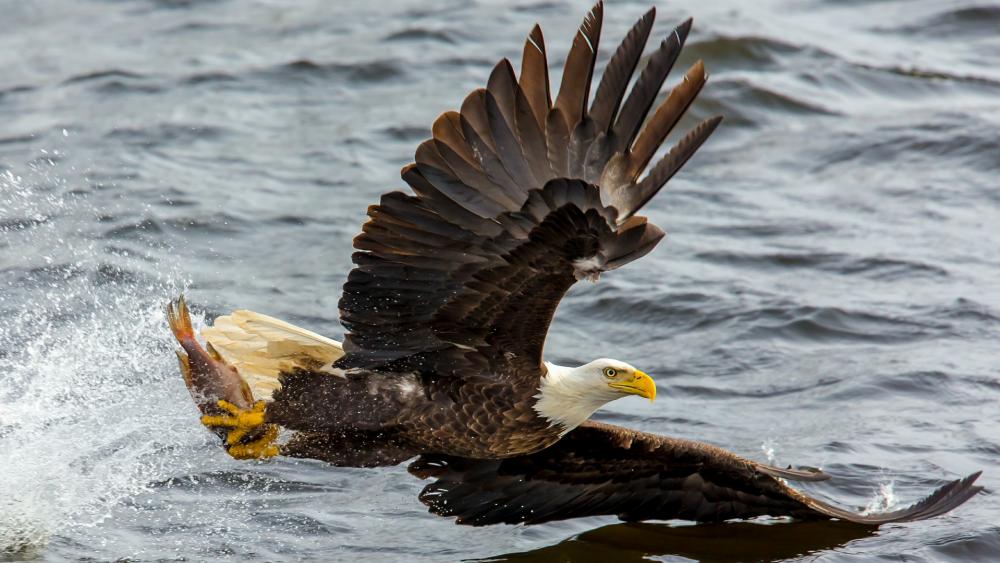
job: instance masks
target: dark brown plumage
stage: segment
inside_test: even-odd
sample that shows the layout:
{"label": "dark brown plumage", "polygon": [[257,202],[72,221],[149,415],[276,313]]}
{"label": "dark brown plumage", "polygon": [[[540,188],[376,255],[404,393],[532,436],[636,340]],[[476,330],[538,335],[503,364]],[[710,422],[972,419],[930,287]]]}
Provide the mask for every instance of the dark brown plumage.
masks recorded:
{"label": "dark brown plumage", "polygon": [[709,523],[760,516],[786,516],[806,520],[834,518],[858,524],[871,525],[926,519],[953,510],[983,489],[973,484],[979,473],[948,483],[914,505],[893,512],[865,515],[838,508],[789,487],[784,481],[818,481],[830,478],[818,470],[782,469],[760,464],[707,444],[659,436],[605,424],[588,422],[569,433],[555,445],[534,454],[501,460],[477,460],[426,455],[410,464],[410,472],[422,478],[436,477],[419,496],[434,514],[457,517],[457,523],[475,525],[527,523],[532,524],[583,516],[614,515],[625,521],[683,519]]}
{"label": "dark brown plumage", "polygon": [[[651,251],[664,232],[636,213],[714,130],[719,117],[703,122],[654,168],[657,174],[640,182],[638,175],[700,89],[705,77],[701,66],[669,96],[640,134],[640,127],[681,48],[691,22],[676,29],[656,53],[626,100],[627,87],[653,23],[653,10],[642,17],[613,56],[591,107],[589,97],[603,17],[603,4],[598,4],[587,16],[573,42],[555,101],[551,101],[542,33],[536,26],[525,45],[520,81],[508,60],[498,62],[485,87],[469,94],[458,113],[445,113],[433,126],[433,138],[419,145],[414,162],[401,175],[416,195],[392,192],[369,210],[370,219],[355,241],[354,265],[340,299],[341,321],[348,330],[343,356],[334,367],[347,371],[344,379],[289,373],[268,411],[268,419],[291,428],[316,432],[347,428],[382,432],[411,445],[413,453],[430,452],[493,458],[530,453],[553,443],[564,429],[540,416],[534,407],[545,370],[542,355],[546,333],[559,300],[575,282],[621,266]],[[369,397],[374,380],[379,387],[378,397]]]}
{"label": "dark brown plumage", "polygon": [[[825,480],[823,473],[768,467],[701,443],[660,437],[583,420],[622,389],[652,399],[656,389],[646,374],[625,365],[633,377],[624,388],[617,370],[604,367],[568,369],[542,362],[545,338],[558,302],[575,282],[621,267],[653,250],[665,233],[637,213],[691,157],[721,122],[719,116],[700,122],[642,176],[656,153],[706,82],[705,68],[699,60],[647,120],[647,116],[690,31],[691,19],[681,24],[659,45],[629,91],[629,85],[653,26],[654,9],[640,18],[613,54],[590,103],[590,93],[603,19],[603,4],[595,5],[574,39],[554,102],[551,95],[544,38],[536,25],[525,44],[519,79],[508,60],[497,63],[485,87],[469,94],[458,111],[441,115],[401,176],[414,193],[390,192],[369,209],[340,303],[341,320],[348,331],[343,345],[273,319],[243,311],[245,326],[256,323],[268,366],[280,365],[280,385],[269,403],[242,410],[249,402],[238,386],[202,384],[214,374],[232,374],[222,357],[202,351],[187,330],[176,333],[190,356],[212,358],[217,364],[186,362],[182,366],[206,372],[185,376],[192,391],[239,403],[222,407],[233,414],[203,417],[204,424],[234,428],[226,440],[234,457],[274,456],[274,431],[273,423],[296,432],[280,453],[345,466],[394,465],[420,455],[409,469],[418,476],[435,478],[420,497],[433,511],[467,524],[534,523],[579,516],[614,514],[625,520],[682,518],[709,522],[762,515],[841,519],[869,525],[931,517],[959,505],[981,489],[972,485],[978,474],[946,485],[912,508],[870,518],[842,510],[791,489],[781,480]],[[228,320],[236,354],[251,354],[235,319]]]}

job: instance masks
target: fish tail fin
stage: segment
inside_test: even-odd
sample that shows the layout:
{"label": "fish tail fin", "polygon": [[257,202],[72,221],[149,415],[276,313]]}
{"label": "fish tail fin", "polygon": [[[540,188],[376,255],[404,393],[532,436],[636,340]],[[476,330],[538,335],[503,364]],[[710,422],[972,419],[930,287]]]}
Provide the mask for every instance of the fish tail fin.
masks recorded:
{"label": "fish tail fin", "polygon": [[203,360],[205,353],[197,339],[190,316],[190,311],[187,306],[185,298],[182,294],[177,300],[169,302],[166,307],[166,315],[169,327],[171,331],[181,348],[176,353],[180,364],[180,368],[186,384],[191,388],[197,368],[197,360]]}
{"label": "fish tail fin", "polygon": [[[176,302],[172,301],[167,304],[166,309],[166,315],[169,327],[179,344],[194,338],[194,334],[183,295],[181,295]],[[184,348],[175,351],[179,363],[179,367],[186,385],[190,388],[192,384],[192,369],[189,356]]]}
{"label": "fish tail fin", "polygon": [[167,305],[166,310],[167,319],[171,330],[178,342],[182,343],[187,340],[191,340],[195,339],[194,330],[191,321],[189,309],[187,307],[185,298],[182,294],[176,301],[172,301]]}

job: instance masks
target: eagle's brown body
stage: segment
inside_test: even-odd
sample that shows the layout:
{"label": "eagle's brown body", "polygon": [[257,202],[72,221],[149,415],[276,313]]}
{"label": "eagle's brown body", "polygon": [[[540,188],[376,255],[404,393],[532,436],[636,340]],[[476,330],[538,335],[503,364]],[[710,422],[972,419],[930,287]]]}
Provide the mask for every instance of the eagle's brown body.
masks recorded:
{"label": "eagle's brown body", "polygon": [[323,373],[300,372],[288,378],[267,412],[268,421],[299,430],[294,449],[337,465],[358,466],[394,465],[422,453],[432,452],[474,458],[503,458],[535,452],[551,445],[559,439],[561,429],[540,418],[533,408],[535,392],[514,390],[485,377],[459,380],[422,378],[412,374],[386,374],[353,370],[343,378]]}
{"label": "eagle's brown body", "polygon": [[[226,442],[233,457],[265,457],[280,452],[275,444],[259,447],[254,429],[272,424],[263,435],[273,441],[275,424],[295,433],[279,450],[284,455],[317,458],[337,465],[368,466],[396,464],[419,455],[410,470],[423,477],[436,477],[420,497],[435,513],[457,516],[462,523],[535,522],[586,515],[616,514],[625,519],[684,518],[713,521],[766,514],[841,519],[870,524],[926,518],[954,508],[978,492],[974,476],[948,484],[914,507],[881,516],[864,516],[836,508],[789,488],[782,479],[817,480],[827,477],[819,472],[783,470],[747,460],[710,446],[585,421],[572,399],[591,400],[586,391],[568,391],[576,380],[555,378],[542,360],[545,338],[558,302],[575,282],[621,267],[653,250],[665,233],[638,213],[709,137],[721,120],[720,116],[698,123],[664,155],[659,149],[708,79],[700,60],[651,112],[688,35],[690,19],[673,30],[648,56],[642,72],[636,72],[653,25],[653,9],[637,21],[610,58],[590,101],[604,7],[598,2],[575,35],[554,100],[544,39],[537,25],[525,43],[519,76],[506,59],[495,66],[485,88],[470,93],[459,111],[442,114],[402,175],[413,193],[385,193],[354,242],[353,264],[339,304],[341,320],[347,331],[343,346],[273,319],[262,322],[270,331],[258,335],[273,356],[288,333],[336,353],[295,360],[277,373],[270,402],[257,401],[253,411],[222,404],[233,416],[209,416],[203,423],[232,427]],[[206,371],[186,379],[193,390],[212,373],[227,374],[227,366],[215,366],[185,337],[177,336],[190,354],[182,367]],[[224,400],[240,399],[238,385],[208,386]]]}

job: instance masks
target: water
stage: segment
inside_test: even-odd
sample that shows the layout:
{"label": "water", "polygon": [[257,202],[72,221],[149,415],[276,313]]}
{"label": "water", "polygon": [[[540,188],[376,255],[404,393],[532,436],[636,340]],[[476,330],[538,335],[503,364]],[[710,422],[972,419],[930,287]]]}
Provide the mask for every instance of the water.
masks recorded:
{"label": "water", "polygon": [[[385,190],[403,187],[397,175],[440,111],[457,107],[467,91],[483,84],[497,57],[519,58],[522,39],[536,20],[545,28],[552,61],[561,61],[587,2],[365,2],[90,1],[6,2],[0,45],[0,483],[0,549],[6,558],[174,560],[649,560],[988,560],[1000,558],[995,461],[1000,451],[1000,385],[995,362],[1000,334],[1000,197],[996,181],[1000,165],[1000,8],[966,1],[798,2],[678,1],[659,5],[657,35],[690,14],[697,20],[682,66],[703,57],[712,75],[692,117],[726,114],[725,124],[647,211],[670,234],[658,251],[595,284],[575,288],[559,310],[547,347],[551,361],[574,364],[607,354],[653,373],[661,388],[656,404],[624,399],[603,410],[599,418],[649,431],[703,439],[759,460],[820,465],[838,478],[808,490],[858,509],[906,505],[944,480],[984,468],[987,491],[946,517],[869,532],[830,524],[689,526],[617,524],[608,517],[529,527],[464,528],[428,515],[415,498],[422,484],[400,469],[338,470],[308,460],[242,464],[228,459],[200,426],[177,371],[160,306],[183,289],[209,318],[237,307],[256,309],[339,338],[336,304],[365,208]],[[608,5],[603,45],[609,47],[648,6],[646,0]]]}

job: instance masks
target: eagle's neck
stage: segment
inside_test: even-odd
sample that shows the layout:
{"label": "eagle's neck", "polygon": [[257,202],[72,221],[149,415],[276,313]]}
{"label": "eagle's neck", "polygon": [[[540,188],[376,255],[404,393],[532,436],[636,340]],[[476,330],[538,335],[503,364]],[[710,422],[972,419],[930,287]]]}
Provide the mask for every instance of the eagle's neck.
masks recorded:
{"label": "eagle's neck", "polygon": [[546,362],[547,374],[541,380],[539,391],[535,396],[536,400],[534,409],[538,414],[547,419],[552,426],[560,426],[562,435],[569,432],[584,422],[597,410],[607,402],[606,398],[595,396],[592,387],[586,384],[582,378],[570,376],[575,369]]}

